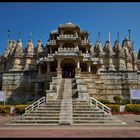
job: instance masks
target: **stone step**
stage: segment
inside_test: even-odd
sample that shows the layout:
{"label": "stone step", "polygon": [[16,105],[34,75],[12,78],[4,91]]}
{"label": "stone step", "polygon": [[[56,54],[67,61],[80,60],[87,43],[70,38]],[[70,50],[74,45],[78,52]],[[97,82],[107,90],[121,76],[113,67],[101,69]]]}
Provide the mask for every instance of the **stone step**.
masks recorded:
{"label": "stone step", "polygon": [[43,123],[59,123],[59,120],[17,120],[10,123],[22,123],[20,124],[24,123],[28,123],[26,124],[31,123],[40,123],[38,124]]}
{"label": "stone step", "polygon": [[117,126],[128,125],[126,123],[122,122],[116,122],[118,123],[114,122],[116,123],[112,122],[111,123],[103,122],[105,123],[93,122],[95,123],[88,122],[84,123],[86,122],[80,123],[78,123],[74,122],[73,125],[76,126],[78,125],[79,126],[83,125],[82,126],[84,125],[89,126]]}
{"label": "stone step", "polygon": [[56,114],[52,113],[42,114],[37,113],[35,114],[36,113],[30,114],[32,113],[24,115],[25,116],[37,117],[35,116],[40,117],[59,117],[59,113],[54,113]]}
{"label": "stone step", "polygon": [[47,103],[50,102],[54,103],[55,102],[61,102],[61,100],[53,99],[51,100],[47,100],[46,104]]}
{"label": "stone step", "polygon": [[61,105],[61,101],[60,103],[49,103],[42,105],[39,106],[52,106],[52,105],[56,106],[60,106]]}
{"label": "stone step", "polygon": [[77,113],[73,114],[73,117],[88,117],[86,116],[91,117],[108,117],[108,115],[106,114],[75,114]]}
{"label": "stone step", "polygon": [[42,110],[35,110],[31,112],[34,113],[59,113],[60,110],[44,110],[46,111]]}
{"label": "stone step", "polygon": [[50,108],[38,108],[38,112],[39,111],[45,110],[43,111],[48,110],[60,110],[60,107],[56,108],[57,107],[53,108],[54,107]]}
{"label": "stone step", "polygon": [[121,123],[121,121],[119,120],[109,120],[103,119],[105,120],[73,120],[73,123],[111,123],[109,124],[116,123]]}
{"label": "stone step", "polygon": [[73,117],[73,120],[114,120],[116,118],[112,117],[92,117],[86,116],[88,117]]}
{"label": "stone step", "polygon": [[56,105],[50,104],[51,105],[46,104],[48,105],[43,105],[38,108],[40,108],[41,107],[48,108],[57,107],[55,108],[60,107],[60,105]]}
{"label": "stone step", "polygon": [[97,108],[90,108],[86,107],[80,108],[82,107],[79,108],[78,106],[77,108],[73,108],[73,110],[78,110],[76,111],[81,110],[87,111],[85,110],[97,111],[101,111],[101,109]]}
{"label": "stone step", "polygon": [[40,116],[27,116],[25,117],[24,115],[24,117],[17,119],[20,120],[59,120],[59,116],[57,117],[53,117],[47,116],[49,117],[44,116],[38,117]]}
{"label": "stone step", "polygon": [[81,114],[79,113],[85,114],[89,114],[87,113],[91,114],[93,113],[94,114],[104,114],[104,112],[102,111],[75,111],[74,109],[73,113],[78,113]]}

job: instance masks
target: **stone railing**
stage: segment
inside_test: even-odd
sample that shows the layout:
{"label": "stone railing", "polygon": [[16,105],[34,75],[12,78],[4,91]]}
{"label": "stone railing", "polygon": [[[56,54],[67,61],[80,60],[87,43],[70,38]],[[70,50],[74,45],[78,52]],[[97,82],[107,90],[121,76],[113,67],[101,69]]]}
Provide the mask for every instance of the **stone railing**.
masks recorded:
{"label": "stone railing", "polygon": [[48,54],[48,56],[46,57],[42,57],[38,59],[40,60],[37,60],[37,64],[38,63],[42,61],[53,61],[54,59],[54,55],[52,54]]}
{"label": "stone railing", "polygon": [[58,40],[63,39],[72,39],[76,40],[78,37],[78,35],[70,34],[62,34],[61,36],[60,34],[57,38]]}
{"label": "stone railing", "polygon": [[81,44],[84,45],[85,45],[90,42],[87,40],[81,40]]}
{"label": "stone railing", "polygon": [[43,96],[43,97],[38,100],[29,106],[25,108],[25,114],[31,112],[33,110],[38,108],[40,104],[44,103],[45,101],[46,103],[46,97]]}
{"label": "stone railing", "polygon": [[78,47],[72,48],[68,48],[70,47],[66,48],[58,48],[58,52],[55,52],[56,55],[82,55],[82,52],[78,50],[80,49]]}
{"label": "stone railing", "polygon": [[78,52],[79,52],[79,48],[77,47],[73,48],[67,47],[69,48],[58,48],[58,52],[61,53],[59,52],[65,53]]}
{"label": "stone railing", "polygon": [[57,99],[58,96],[61,83],[61,81],[62,79],[56,77],[52,77],[52,82],[50,82],[50,89],[48,90],[46,90],[47,98],[49,100],[53,99]]}
{"label": "stone railing", "polygon": [[96,108],[100,108],[102,110],[107,114],[111,115],[111,109],[100,102],[94,98],[93,97],[89,97],[90,105],[94,105]]}
{"label": "stone railing", "polygon": [[83,60],[87,60],[92,58],[92,55],[88,53],[83,53]]}
{"label": "stone railing", "polygon": [[56,40],[50,40],[46,43],[49,45],[56,45]]}

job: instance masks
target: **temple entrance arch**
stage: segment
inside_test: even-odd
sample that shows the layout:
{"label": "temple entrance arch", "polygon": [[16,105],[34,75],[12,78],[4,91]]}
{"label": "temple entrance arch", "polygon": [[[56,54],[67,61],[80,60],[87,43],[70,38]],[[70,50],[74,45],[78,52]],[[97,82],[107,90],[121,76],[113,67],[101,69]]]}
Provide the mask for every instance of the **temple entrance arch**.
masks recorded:
{"label": "temple entrance arch", "polygon": [[75,72],[76,64],[74,60],[72,59],[64,59],[61,64],[62,72],[62,78],[74,78],[75,76]]}

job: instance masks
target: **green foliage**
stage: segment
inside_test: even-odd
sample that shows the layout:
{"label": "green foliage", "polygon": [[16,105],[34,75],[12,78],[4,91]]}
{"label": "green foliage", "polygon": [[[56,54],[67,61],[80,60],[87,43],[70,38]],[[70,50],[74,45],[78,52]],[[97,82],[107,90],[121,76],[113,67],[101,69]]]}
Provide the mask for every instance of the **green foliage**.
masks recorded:
{"label": "green foliage", "polygon": [[17,105],[22,103],[18,100],[9,100],[5,102],[7,103],[5,104],[10,105]]}
{"label": "green foliage", "polygon": [[140,104],[127,104],[125,108],[126,111],[129,112],[136,113],[140,113]]}
{"label": "green foliage", "polygon": [[21,114],[25,113],[25,108],[30,105],[15,105],[15,109],[17,114]]}
{"label": "green foliage", "polygon": [[120,96],[114,96],[114,98],[112,99],[114,99],[116,104],[121,104],[121,100],[122,100]]}
{"label": "green foliage", "polygon": [[4,105],[4,101],[0,101],[0,105]]}
{"label": "green foliage", "polygon": [[106,104],[107,107],[111,108],[111,112],[119,112],[120,110],[120,105],[113,104],[115,105],[111,104]]}
{"label": "green foliage", "polygon": [[130,104],[130,100],[122,99],[121,101],[121,105],[123,105]]}
{"label": "green foliage", "polygon": [[29,99],[28,102],[27,100],[25,104],[29,105],[35,102],[33,99]]}

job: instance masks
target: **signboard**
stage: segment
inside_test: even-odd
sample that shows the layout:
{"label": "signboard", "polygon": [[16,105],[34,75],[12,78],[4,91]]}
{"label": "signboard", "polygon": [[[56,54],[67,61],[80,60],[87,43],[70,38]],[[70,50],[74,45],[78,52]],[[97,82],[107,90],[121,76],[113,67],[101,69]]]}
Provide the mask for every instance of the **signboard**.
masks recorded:
{"label": "signboard", "polygon": [[140,100],[140,89],[131,89],[130,92],[131,99],[136,99]]}
{"label": "signboard", "polygon": [[5,101],[5,92],[4,91],[0,91],[0,101]]}

